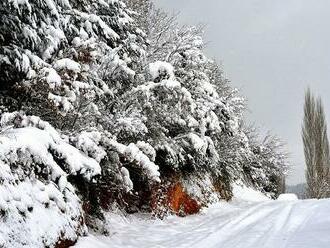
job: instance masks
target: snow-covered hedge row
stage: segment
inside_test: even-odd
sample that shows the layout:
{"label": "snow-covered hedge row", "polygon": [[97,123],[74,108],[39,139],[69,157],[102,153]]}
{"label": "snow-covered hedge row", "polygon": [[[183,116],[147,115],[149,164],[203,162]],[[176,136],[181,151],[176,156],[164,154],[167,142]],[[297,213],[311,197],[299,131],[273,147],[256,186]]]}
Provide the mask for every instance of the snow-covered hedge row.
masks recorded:
{"label": "snow-covered hedge row", "polygon": [[[0,187],[3,193],[0,203],[5,218],[0,218],[1,225],[7,226],[10,221],[23,223],[24,232],[6,228],[1,234],[4,243],[15,239],[19,232],[31,237],[30,244],[52,244],[61,239],[73,239],[84,231],[83,211],[92,224],[96,217],[101,220],[114,203],[131,212],[142,210],[152,211],[155,205],[166,210],[174,205],[176,212],[180,207],[180,201],[187,209],[194,205],[194,212],[204,205],[220,198],[229,200],[232,195],[231,182],[240,180],[253,185],[261,191],[277,194],[278,179],[284,174],[285,158],[274,142],[261,142],[249,134],[250,130],[242,125],[245,102],[236,89],[232,89],[221,68],[204,54],[201,29],[193,27],[182,27],[171,17],[154,7],[149,0],[125,0],[129,5],[134,7],[134,11],[129,10],[121,0],[23,0],[5,0],[0,2],[0,164],[1,170]],[[41,213],[56,217],[56,224],[42,220],[44,226],[50,225],[51,234],[48,236],[38,229],[29,229],[30,222],[39,220],[33,209],[41,209]],[[168,199],[175,199],[169,205]]]}
{"label": "snow-covered hedge row", "polygon": [[[123,145],[98,132],[83,132],[72,138],[60,134],[48,123],[35,116],[27,116],[18,112],[3,114],[0,121],[0,213],[0,230],[1,242],[9,247],[18,247],[25,243],[31,247],[52,246],[60,240],[76,240],[78,235],[85,231],[84,214],[82,210],[82,203],[77,194],[85,194],[78,191],[68,180],[68,176],[74,176],[79,175],[85,178],[86,182],[97,183],[97,177],[101,177],[101,168],[100,163],[106,158],[109,151],[115,152],[129,163],[141,169],[146,177],[155,182],[160,182],[158,167],[152,161],[154,157],[154,152],[148,144],[141,142],[137,144]],[[119,174],[125,193],[133,190],[133,183],[130,178],[129,171],[122,166]],[[52,219],[45,219],[45,215]]]}

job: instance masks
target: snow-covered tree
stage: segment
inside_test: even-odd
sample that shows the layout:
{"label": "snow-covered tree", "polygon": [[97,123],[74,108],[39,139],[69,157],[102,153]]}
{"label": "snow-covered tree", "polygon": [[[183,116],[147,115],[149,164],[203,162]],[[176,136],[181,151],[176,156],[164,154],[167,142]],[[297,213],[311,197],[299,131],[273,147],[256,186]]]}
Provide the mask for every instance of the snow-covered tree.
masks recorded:
{"label": "snow-covered tree", "polygon": [[0,53],[1,83],[6,82],[7,88],[11,86],[4,102],[10,102],[12,108],[21,109],[30,114],[38,114],[59,128],[66,129],[82,128],[77,123],[81,120],[85,125],[98,123],[97,119],[101,116],[100,109],[103,103],[107,103],[129,87],[135,75],[134,70],[139,66],[138,61],[143,56],[144,36],[141,30],[134,26],[133,21],[130,17],[124,3],[120,1],[68,1],[42,0],[34,2],[24,1],[5,1],[0,2],[1,20],[0,42],[1,48]]}
{"label": "snow-covered tree", "polygon": [[[276,145],[275,139],[269,137],[267,144],[249,136],[241,124],[245,107],[244,99],[240,97],[238,91],[230,86],[229,81],[225,78],[219,65],[205,56],[203,49],[202,35],[203,31],[201,27],[179,26],[175,15],[170,15],[162,10],[158,9],[148,0],[141,1],[129,0],[128,4],[136,8],[139,12],[136,17],[140,25],[144,26],[149,42],[146,59],[147,63],[146,67],[156,68],[155,72],[150,73],[153,84],[147,83],[148,87],[140,87],[139,92],[145,91],[143,99],[148,103],[145,107],[138,105],[142,102],[137,100],[138,108],[133,104],[127,108],[132,114],[132,121],[137,112],[141,114],[135,122],[140,129],[134,128],[148,135],[158,134],[159,144],[154,145],[155,138],[150,138],[151,142],[162,159],[160,164],[167,165],[162,161],[169,161],[170,165],[180,164],[183,171],[187,163],[190,170],[203,174],[207,171],[216,177],[220,177],[224,181],[233,181],[239,178],[247,180],[260,189],[270,192],[275,192],[279,183],[282,179],[287,167],[285,152]],[[182,108],[187,102],[177,104],[181,100],[167,96],[169,90],[160,90],[168,85],[169,80],[174,81],[179,83],[175,89],[184,88],[189,94],[190,108]],[[206,152],[200,157],[193,147],[198,137],[200,145],[205,139],[209,145]],[[150,85],[156,85],[160,93],[150,92]],[[191,136],[192,133],[195,137],[194,142],[180,142]],[[258,154],[256,147],[268,147]],[[158,102],[160,97],[169,101]],[[187,154],[193,159],[183,159]],[[141,133],[137,132],[137,137],[142,138]],[[143,115],[147,106],[150,110]],[[178,120],[167,124],[168,120]],[[177,107],[173,109],[168,109],[173,105]],[[181,115],[176,114],[179,110]],[[161,144],[166,144],[166,148]],[[259,178],[254,180],[252,177]]]}
{"label": "snow-covered tree", "polygon": [[[1,96],[2,111],[12,111],[21,110],[30,115],[36,115],[49,122],[56,128],[62,130],[68,137],[70,143],[81,150],[85,151],[94,158],[102,165],[102,173],[96,184],[87,185],[86,198],[95,197],[88,192],[103,183],[108,184],[106,189],[115,188],[123,192],[127,192],[133,189],[128,172],[123,166],[128,164],[136,169],[140,170],[140,176],[150,182],[157,181],[157,167],[152,162],[136,145],[126,141],[122,144],[116,142],[116,137],[109,132],[113,126],[113,110],[120,97],[139,82],[138,77],[143,75],[137,75],[136,71],[141,71],[145,45],[145,35],[136,25],[130,15],[131,11],[127,9],[123,2],[110,0],[102,1],[85,0],[67,1],[63,0],[9,1],[0,2],[1,20],[0,43],[1,41],[0,56],[1,82],[9,83],[3,89]],[[89,183],[76,178],[70,177],[77,185]]]}

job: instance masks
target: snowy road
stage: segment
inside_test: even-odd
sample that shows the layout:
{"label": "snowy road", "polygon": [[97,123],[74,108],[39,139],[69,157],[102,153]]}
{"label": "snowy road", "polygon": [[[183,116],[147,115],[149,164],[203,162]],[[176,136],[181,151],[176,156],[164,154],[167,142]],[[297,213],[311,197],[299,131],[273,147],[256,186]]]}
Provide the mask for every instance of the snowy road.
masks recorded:
{"label": "snowy road", "polygon": [[129,220],[125,220],[114,217],[112,228],[113,232],[111,237],[100,237],[92,236],[82,238],[74,248],[136,247],[151,248],[169,247],[210,248],[214,247],[222,248],[330,248],[330,199],[327,200],[283,201],[267,201],[255,203],[220,203],[208,209],[202,214],[185,218],[171,217],[163,221],[157,220],[147,220],[135,217]]}

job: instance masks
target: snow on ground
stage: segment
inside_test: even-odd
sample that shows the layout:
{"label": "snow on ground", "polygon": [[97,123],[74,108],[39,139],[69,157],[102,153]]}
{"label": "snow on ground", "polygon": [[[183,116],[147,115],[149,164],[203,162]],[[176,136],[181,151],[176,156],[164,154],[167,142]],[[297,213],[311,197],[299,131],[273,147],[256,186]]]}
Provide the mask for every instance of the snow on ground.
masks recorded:
{"label": "snow on ground", "polygon": [[270,200],[270,198],[269,198],[259,191],[257,191],[244,185],[242,182],[238,182],[233,185],[233,196],[234,194],[233,200],[234,202],[238,201],[239,202],[245,201],[246,202],[257,202]]}
{"label": "snow on ground", "polygon": [[277,200],[280,201],[294,201],[298,200],[298,198],[296,194],[288,193],[284,194],[281,194],[278,198]]}
{"label": "snow on ground", "polygon": [[[117,215],[112,215],[110,226],[112,231],[109,237],[90,235],[81,239],[74,247],[79,248],[133,247],[156,248],[166,247],[213,248],[285,248],[324,248],[329,247],[330,241],[329,233],[330,229],[330,199],[322,200],[276,201],[264,199],[264,201],[243,201],[237,199],[231,203],[221,202],[212,206],[200,214],[183,218],[171,216],[164,220],[157,220],[142,216],[130,216],[124,219]],[[257,193],[248,190],[250,196]],[[259,197],[251,197],[255,200]],[[245,190],[241,188],[241,193]]]}

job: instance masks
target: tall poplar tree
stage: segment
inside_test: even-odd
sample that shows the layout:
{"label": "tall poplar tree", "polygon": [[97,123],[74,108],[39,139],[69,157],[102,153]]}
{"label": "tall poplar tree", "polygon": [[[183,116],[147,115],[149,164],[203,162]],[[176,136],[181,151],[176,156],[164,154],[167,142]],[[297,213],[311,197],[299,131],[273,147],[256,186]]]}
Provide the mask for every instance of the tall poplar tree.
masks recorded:
{"label": "tall poplar tree", "polygon": [[329,196],[329,166],[330,162],[329,147],[329,143],[327,135],[327,126],[322,102],[320,98],[316,99],[308,88],[305,96],[304,117],[302,131],[302,137],[303,141],[306,167],[307,195],[308,198],[323,198]]}

